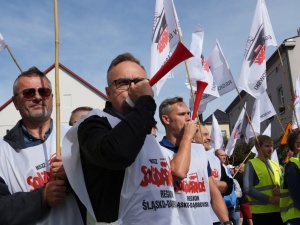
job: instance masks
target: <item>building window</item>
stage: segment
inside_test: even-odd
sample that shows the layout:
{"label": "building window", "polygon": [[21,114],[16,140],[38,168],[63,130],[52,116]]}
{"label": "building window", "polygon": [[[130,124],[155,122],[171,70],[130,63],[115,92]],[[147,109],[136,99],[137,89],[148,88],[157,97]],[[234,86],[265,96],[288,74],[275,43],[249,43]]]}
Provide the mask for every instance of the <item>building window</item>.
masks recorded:
{"label": "building window", "polygon": [[226,130],[222,130],[221,133],[222,133],[222,137],[227,137],[227,135]]}
{"label": "building window", "polygon": [[278,89],[277,87],[278,98],[278,102],[279,104],[278,103],[279,112],[282,113],[285,111],[285,106],[284,95],[282,86],[281,85]]}
{"label": "building window", "polygon": [[271,102],[272,102],[272,98],[270,93],[269,95],[268,95]]}

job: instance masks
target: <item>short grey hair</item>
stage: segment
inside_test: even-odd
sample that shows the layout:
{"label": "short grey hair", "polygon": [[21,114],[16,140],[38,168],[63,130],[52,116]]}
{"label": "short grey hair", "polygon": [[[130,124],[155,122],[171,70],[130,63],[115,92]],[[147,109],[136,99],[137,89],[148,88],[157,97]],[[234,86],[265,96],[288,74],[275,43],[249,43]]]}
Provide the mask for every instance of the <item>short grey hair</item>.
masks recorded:
{"label": "short grey hair", "polygon": [[141,64],[139,60],[130,53],[124,53],[117,56],[117,57],[113,59],[107,71],[107,83],[109,79],[110,72],[114,67],[123,62],[127,61],[132,62],[138,64],[145,72],[145,68]]}
{"label": "short grey hair", "polygon": [[162,120],[162,115],[166,115],[167,114],[171,111],[172,105],[174,105],[174,104],[179,102],[183,102],[183,98],[179,96],[175,96],[177,97],[169,98],[168,98],[164,100],[163,101],[160,105],[159,108],[159,117],[161,121],[161,122],[164,126],[164,124]]}
{"label": "short grey hair", "polygon": [[41,77],[45,78],[48,82],[50,86],[51,90],[52,88],[52,86],[50,81],[46,76],[46,74],[39,70],[37,67],[34,66],[28,69],[28,70],[23,72],[18,76],[14,82],[13,87],[13,94],[14,96],[18,94],[19,80],[22,77]]}

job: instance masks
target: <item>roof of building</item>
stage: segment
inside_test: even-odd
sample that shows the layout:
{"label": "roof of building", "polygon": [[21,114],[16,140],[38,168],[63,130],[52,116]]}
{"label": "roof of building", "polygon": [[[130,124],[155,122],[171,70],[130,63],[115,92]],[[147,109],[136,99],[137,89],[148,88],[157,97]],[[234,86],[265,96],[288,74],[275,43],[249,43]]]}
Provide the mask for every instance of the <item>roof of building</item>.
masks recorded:
{"label": "roof of building", "polygon": [[[74,78],[84,85],[86,86],[93,91],[105,99],[107,99],[107,97],[104,93],[100,91],[92,85],[79,76],[69,69],[63,65],[64,64],[59,63],[59,67],[64,70]],[[5,102],[1,107],[0,105],[0,111],[1,111],[12,102],[12,98],[9,99],[9,100]],[[49,73],[55,66],[55,64],[53,64],[43,72],[46,74]]]}
{"label": "roof of building", "polygon": [[206,124],[212,124],[212,116],[213,114],[216,118],[219,124],[229,123],[229,119],[228,115],[224,112],[218,109],[205,120],[204,121],[203,123]]}

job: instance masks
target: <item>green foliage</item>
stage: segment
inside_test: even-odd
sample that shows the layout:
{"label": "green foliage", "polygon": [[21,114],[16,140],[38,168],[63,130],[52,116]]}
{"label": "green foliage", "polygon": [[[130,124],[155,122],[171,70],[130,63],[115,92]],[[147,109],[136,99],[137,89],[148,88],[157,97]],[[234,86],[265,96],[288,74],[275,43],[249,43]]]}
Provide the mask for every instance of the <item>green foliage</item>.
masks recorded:
{"label": "green foliage", "polygon": [[238,140],[233,153],[231,157],[229,159],[230,164],[233,164],[234,166],[238,165],[244,161],[247,156],[248,156],[247,161],[246,159],[245,163],[250,159],[252,159],[255,155],[254,153],[250,153],[251,150],[253,146],[253,143],[246,144],[248,143],[244,142],[246,141]]}
{"label": "green foliage", "polygon": [[273,140],[274,149],[277,149],[278,159],[280,164],[283,165],[284,165],[284,162],[286,157],[289,150],[287,145],[280,145],[280,142],[282,137],[281,136],[279,137],[278,138]]}

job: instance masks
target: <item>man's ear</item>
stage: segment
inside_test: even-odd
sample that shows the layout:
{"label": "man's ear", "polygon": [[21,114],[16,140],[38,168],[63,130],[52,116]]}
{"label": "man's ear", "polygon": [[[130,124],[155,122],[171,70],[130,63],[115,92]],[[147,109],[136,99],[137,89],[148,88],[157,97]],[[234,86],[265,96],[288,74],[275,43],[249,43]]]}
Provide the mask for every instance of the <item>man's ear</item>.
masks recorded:
{"label": "man's ear", "polygon": [[192,138],[192,143],[196,143],[195,137]]}
{"label": "man's ear", "polygon": [[18,110],[19,110],[18,104],[19,106],[18,101],[18,99],[15,95],[14,97],[13,95],[12,100],[17,111]]}
{"label": "man's ear", "polygon": [[161,118],[164,124],[169,124],[170,122],[168,115],[162,115]]}
{"label": "man's ear", "polygon": [[107,97],[108,97],[109,100],[110,98],[110,92],[109,87],[106,87],[105,89]]}

